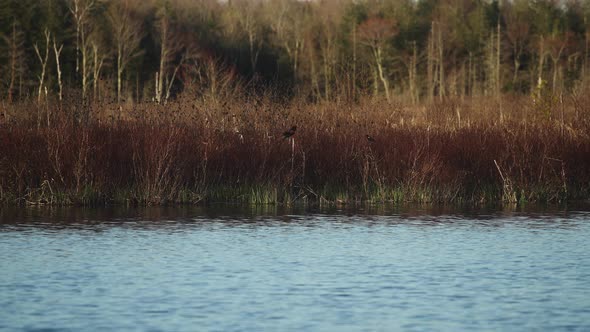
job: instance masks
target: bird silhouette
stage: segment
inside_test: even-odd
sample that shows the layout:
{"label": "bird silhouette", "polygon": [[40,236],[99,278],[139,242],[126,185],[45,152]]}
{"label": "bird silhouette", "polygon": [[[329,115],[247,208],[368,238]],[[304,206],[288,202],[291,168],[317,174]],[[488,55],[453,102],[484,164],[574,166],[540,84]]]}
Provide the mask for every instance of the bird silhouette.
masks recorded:
{"label": "bird silhouette", "polygon": [[372,136],[368,135],[366,135],[367,140],[371,143],[375,143],[376,141]]}
{"label": "bird silhouette", "polygon": [[286,139],[291,137],[295,134],[297,127],[298,126],[294,126],[289,129],[289,130],[284,132],[283,135],[283,139]]}

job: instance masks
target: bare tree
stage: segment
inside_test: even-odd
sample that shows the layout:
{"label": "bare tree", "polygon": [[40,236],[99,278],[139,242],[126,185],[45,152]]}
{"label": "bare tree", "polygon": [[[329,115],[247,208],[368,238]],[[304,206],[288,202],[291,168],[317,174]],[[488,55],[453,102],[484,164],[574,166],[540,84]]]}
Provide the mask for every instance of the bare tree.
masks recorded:
{"label": "bare tree", "polygon": [[240,28],[247,37],[248,43],[250,63],[253,73],[255,73],[257,68],[258,58],[264,41],[263,34],[263,30],[264,18],[260,11],[262,4],[259,0],[241,0],[237,1],[232,1],[232,5],[236,12],[236,18]]}
{"label": "bare tree", "polygon": [[587,78],[589,68],[588,67],[588,59],[590,52],[590,27],[586,27],[586,30],[584,36],[584,46],[583,61],[582,80],[585,81],[589,78]]}
{"label": "bare tree", "polygon": [[588,62],[590,54],[590,5],[586,0],[585,5],[586,3],[585,10],[583,15],[584,37],[582,55],[583,60],[582,61],[582,68],[581,75],[583,83],[587,83],[588,79],[589,69],[589,64]]}
{"label": "bare tree", "polygon": [[434,97],[435,83],[436,79],[435,78],[435,72],[436,68],[435,65],[437,58],[434,53],[435,53],[435,40],[434,36],[435,22],[433,20],[431,24],[430,34],[429,34],[427,50],[427,75],[428,97],[431,102]]}
{"label": "bare tree", "polygon": [[539,47],[537,53],[538,58],[537,71],[537,83],[536,81],[537,89],[537,93],[540,94],[544,86],[543,78],[542,77],[545,63],[545,59],[547,54],[545,42],[545,36],[541,35],[538,38],[538,43]]}
{"label": "bare tree", "polygon": [[387,100],[390,101],[389,82],[384,67],[384,49],[389,41],[398,33],[397,29],[394,21],[376,17],[371,17],[360,25],[358,31],[359,37],[359,41],[370,48],[372,52],[378,74],[384,88]]}
{"label": "bare tree", "polygon": [[60,56],[63,49],[63,44],[61,44],[58,48],[57,43],[55,38],[54,36],[53,43],[53,48],[55,57],[58,87],[58,99],[61,103],[63,96],[62,75],[62,73],[60,63]]}
{"label": "bare tree", "polygon": [[116,0],[109,3],[107,16],[111,24],[116,50],[116,66],[117,88],[117,100],[119,103],[121,99],[122,81],[122,75],[130,61],[142,53],[139,47],[140,42],[143,36],[141,20],[140,22],[134,15],[133,9],[129,0]]}
{"label": "bare tree", "polygon": [[307,4],[286,0],[276,2],[277,9],[271,6],[267,7],[269,15],[271,16],[270,23],[271,28],[274,33],[276,43],[285,50],[291,62],[293,72],[296,80],[300,64],[300,58],[305,46],[305,35],[307,14],[306,9]]}
{"label": "bare tree", "polygon": [[338,52],[337,44],[338,40],[337,28],[340,23],[339,19],[341,16],[339,12],[340,6],[336,0],[331,2],[326,2],[324,5],[317,9],[319,13],[317,19],[320,23],[319,28],[319,46],[323,67],[324,96],[327,101],[333,97],[332,88],[332,84],[336,78],[336,68]]}
{"label": "bare tree", "polygon": [[418,67],[418,51],[416,41],[411,41],[412,49],[407,51],[401,56],[401,60],[405,65],[407,69],[408,75],[408,88],[411,99],[413,103],[417,103],[419,98],[418,85],[417,73]]}
{"label": "bare tree", "polygon": [[518,78],[518,72],[521,66],[521,59],[524,51],[525,51],[529,41],[530,33],[530,24],[513,10],[511,10],[506,12],[504,19],[506,23],[506,27],[505,34],[511,50],[513,62],[513,68],[512,83],[515,84]]}
{"label": "bare tree", "polygon": [[107,55],[100,50],[99,44],[95,39],[91,42],[93,61],[92,75],[93,91],[93,96],[95,99],[99,97],[99,87],[98,82],[99,84],[102,69]]}
{"label": "bare tree", "polygon": [[487,73],[486,78],[487,94],[490,95],[499,96],[501,83],[500,70],[501,65],[500,56],[500,40],[501,36],[500,29],[500,25],[498,23],[496,31],[492,30],[488,41],[487,49],[488,53],[486,57]]}
{"label": "bare tree", "polygon": [[34,49],[37,56],[40,62],[41,66],[41,71],[38,77],[39,83],[37,101],[39,104],[41,101],[43,90],[45,86],[45,78],[47,70],[47,66],[50,50],[50,45],[51,35],[47,28],[44,30],[45,44],[44,52],[42,55],[36,42],[34,45]]}
{"label": "bare tree", "polygon": [[224,62],[220,59],[214,57],[206,52],[200,52],[192,48],[188,48],[184,55],[185,63],[183,66],[186,73],[185,78],[189,78],[183,84],[193,92],[216,103],[225,99],[231,98],[242,88],[242,82],[238,79],[235,67]]}
{"label": "bare tree", "polygon": [[112,53],[110,49],[111,43],[108,37],[110,32],[108,27],[97,23],[100,22],[95,19],[92,23],[92,29],[89,33],[85,43],[85,48],[88,53],[88,59],[84,70],[87,75],[86,85],[90,88],[90,83],[92,83],[92,95],[95,101],[100,97],[100,87],[101,75],[106,61]]}
{"label": "bare tree", "polygon": [[92,12],[96,4],[96,0],[70,0],[69,9],[73,17],[76,31],[76,73],[80,73],[80,61],[81,59],[82,77],[82,92],[83,98],[85,98],[88,86],[89,72],[89,65],[90,49],[87,37],[89,33],[90,21]]}
{"label": "bare tree", "polygon": [[440,21],[438,27],[438,55],[439,71],[438,69],[439,77],[439,97],[442,99],[445,95],[445,79],[444,56],[444,43],[442,30]]}
{"label": "bare tree", "polygon": [[431,101],[434,97],[436,88],[438,87],[438,95],[441,100],[445,95],[445,76],[444,55],[445,53],[443,33],[443,24],[439,21],[431,21],[431,27],[428,39],[427,54],[427,72],[428,96]]}
{"label": "bare tree", "polygon": [[559,68],[559,62],[562,57],[565,50],[569,42],[570,37],[568,32],[563,34],[554,34],[546,39],[546,43],[548,51],[547,53],[552,62],[552,92],[556,92],[557,88],[557,84]]}
{"label": "bare tree", "polygon": [[174,81],[179,68],[184,60],[184,56],[182,56],[180,62],[177,66],[173,66],[173,62],[177,58],[178,54],[183,48],[182,39],[179,32],[175,30],[170,18],[171,14],[165,6],[159,7],[156,14],[157,18],[157,32],[160,49],[160,55],[159,68],[155,78],[155,99],[157,103],[166,102],[169,96],[171,87]]}

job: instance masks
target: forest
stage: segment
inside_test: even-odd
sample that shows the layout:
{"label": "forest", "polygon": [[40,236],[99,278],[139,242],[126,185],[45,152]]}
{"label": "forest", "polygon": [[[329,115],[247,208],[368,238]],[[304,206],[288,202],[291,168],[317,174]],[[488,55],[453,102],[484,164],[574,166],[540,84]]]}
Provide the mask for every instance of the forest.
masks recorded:
{"label": "forest", "polygon": [[590,1],[525,0],[499,1],[469,0],[224,0],[0,0],[0,202],[12,204],[83,204],[110,203],[156,204],[225,201],[272,203],[302,201],[345,204],[353,202],[558,202],[590,198],[590,60]]}
{"label": "forest", "polygon": [[76,89],[82,97],[102,101],[165,101],[187,91],[195,96],[223,94],[236,89],[277,89],[281,94],[300,97],[313,101],[327,101],[343,98],[355,99],[362,94],[382,95],[389,100],[400,97],[415,102],[448,96],[486,96],[508,93],[526,94],[545,88],[553,92],[574,90],[587,83],[590,40],[590,3],[583,1],[521,0],[509,1],[459,0],[371,0],[363,1],[341,0],[304,1],[284,0],[232,0],[223,2],[212,0],[42,0],[1,0],[0,4],[1,68],[2,97],[9,102],[39,98],[63,98],[67,90]]}

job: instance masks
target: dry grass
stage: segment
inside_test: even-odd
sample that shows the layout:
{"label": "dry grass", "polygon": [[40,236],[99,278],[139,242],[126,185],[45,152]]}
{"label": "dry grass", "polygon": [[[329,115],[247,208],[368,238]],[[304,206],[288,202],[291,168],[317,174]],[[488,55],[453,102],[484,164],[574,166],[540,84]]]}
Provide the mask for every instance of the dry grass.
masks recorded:
{"label": "dry grass", "polygon": [[[400,102],[389,103],[368,99],[355,104],[343,102],[311,104],[300,101],[281,103],[265,97],[241,97],[223,101],[180,99],[166,105],[145,104],[125,105],[68,104],[60,108],[25,104],[12,106],[0,127],[0,200],[6,203],[53,204],[115,202],[154,204],[221,200],[261,203],[288,202],[299,199],[322,202],[385,201],[493,202],[560,201],[590,197],[590,100],[572,96],[557,98],[549,96],[541,100],[525,97],[486,98],[444,101],[414,106]],[[281,134],[293,125],[297,125],[294,148]],[[366,135],[372,136],[376,142],[367,141]]]}

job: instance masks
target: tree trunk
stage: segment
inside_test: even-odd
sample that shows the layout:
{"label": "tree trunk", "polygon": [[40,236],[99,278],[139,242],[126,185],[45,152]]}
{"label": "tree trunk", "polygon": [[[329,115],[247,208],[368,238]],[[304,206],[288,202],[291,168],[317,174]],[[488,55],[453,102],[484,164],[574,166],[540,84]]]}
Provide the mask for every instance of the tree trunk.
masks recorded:
{"label": "tree trunk", "polygon": [[499,48],[500,44],[499,25],[496,33],[490,32],[489,42],[488,47],[488,54],[486,62],[487,66],[486,85],[486,95],[493,96],[499,96],[500,92],[500,50]]}
{"label": "tree trunk", "polygon": [[353,74],[352,83],[352,94],[353,100],[356,99],[357,83],[357,38],[356,27],[356,23],[353,23],[353,61],[352,66],[353,66],[352,70]]}
{"label": "tree trunk", "polygon": [[373,75],[373,95],[374,97],[378,96],[379,86],[379,80],[378,71],[376,67],[372,69]]}
{"label": "tree trunk", "polygon": [[99,58],[99,51],[97,46],[94,42],[93,45],[93,96],[95,99],[99,98],[98,83],[100,79],[100,75],[104,61],[104,56]]}
{"label": "tree trunk", "polygon": [[417,103],[419,98],[418,94],[416,80],[417,82],[417,50],[416,43],[414,40],[413,45],[413,51],[412,56],[410,60],[410,64],[408,68],[409,83],[409,87],[412,103]]}
{"label": "tree trunk", "polygon": [[585,82],[587,81],[588,71],[588,61],[590,46],[590,30],[587,29],[587,30],[585,34],[585,43],[584,60],[583,79],[584,83]]}
{"label": "tree trunk", "polygon": [[62,74],[60,64],[60,55],[62,51],[63,47],[63,44],[58,48],[54,37],[53,46],[56,63],[56,67],[58,86],[58,99],[61,104],[62,100],[63,94],[62,77]]}
{"label": "tree trunk", "polygon": [[468,86],[468,78],[469,80],[468,74],[465,67],[465,61],[462,61],[461,68],[461,85],[460,94],[462,101],[467,93],[468,89],[467,84]]}
{"label": "tree trunk", "polygon": [[88,84],[88,50],[85,38],[83,33],[82,35],[82,46],[81,50],[82,60],[82,96],[84,100],[85,100],[87,96]]}
{"label": "tree trunk", "polygon": [[16,79],[16,71],[18,52],[18,47],[16,27],[16,23],[14,21],[13,24],[10,52],[11,52],[10,59],[10,81],[8,89],[8,103],[12,103],[13,99],[15,79]]}
{"label": "tree trunk", "polygon": [[445,81],[444,64],[444,60],[443,56],[444,52],[443,45],[442,30],[439,25],[438,33],[438,37],[439,65],[439,95],[442,100],[445,95]]}
{"label": "tree trunk", "polygon": [[469,51],[468,66],[468,73],[467,82],[466,93],[472,96],[473,96],[473,78],[472,80],[473,74],[473,53]]}
{"label": "tree trunk", "polygon": [[542,35],[539,44],[539,59],[538,66],[537,83],[537,87],[539,94],[543,85],[542,74],[543,74],[544,60],[545,56],[544,43],[544,38]]}
{"label": "tree trunk", "polygon": [[331,46],[330,41],[326,40],[325,43],[328,45],[323,45],[322,49],[323,61],[324,88],[324,96],[325,100],[330,100],[331,96],[331,84],[330,86],[331,80]]}
{"label": "tree trunk", "polygon": [[310,49],[309,55],[310,69],[311,86],[312,92],[313,95],[316,100],[320,100],[322,97],[320,88],[319,84],[319,80],[316,68],[316,62],[314,58],[313,49]]}
{"label": "tree trunk", "polygon": [[[90,12],[94,6],[94,0],[90,0],[81,2],[80,0],[73,0],[73,7],[68,7],[73,17],[75,25],[76,33],[75,57],[76,59],[76,73],[80,73],[80,55],[82,55],[82,70],[84,75],[84,57],[88,55],[83,54],[88,51],[83,49],[88,45],[85,45],[85,25],[89,22],[87,21]],[[84,90],[84,84],[83,87]]]}
{"label": "tree trunk", "polygon": [[122,52],[121,47],[120,45],[118,49],[117,60],[117,102],[120,103],[121,99],[121,90],[122,70],[123,72],[122,65]]}
{"label": "tree trunk", "polygon": [[255,28],[250,28],[248,32],[249,43],[250,53],[250,60],[252,69],[252,73],[255,74],[256,72],[257,62],[260,50],[260,46],[259,46],[254,50],[256,42],[255,39],[255,34],[253,30]]}
{"label": "tree trunk", "polygon": [[497,33],[496,54],[496,95],[500,97],[501,87],[501,34],[501,30],[500,21],[498,21],[497,26]]}
{"label": "tree trunk", "polygon": [[75,9],[71,10],[74,16],[75,23],[76,29],[76,42],[75,51],[76,65],[75,70],[76,68],[76,73],[79,73],[79,66],[80,34],[80,29],[79,8],[79,0],[74,0],[74,8]]}
{"label": "tree trunk", "polygon": [[559,67],[559,57],[555,58],[552,58],[553,75],[552,76],[552,91],[554,94],[557,90],[558,73],[560,68]]}
{"label": "tree trunk", "polygon": [[427,75],[428,95],[429,101],[432,101],[434,97],[434,20],[431,24],[431,28],[430,37],[428,41],[427,58]]}
{"label": "tree trunk", "polygon": [[180,61],[180,62],[175,68],[172,76],[168,83],[164,100],[164,104],[165,102],[166,104],[169,99],[171,91],[172,86],[175,80],[175,78],[179,69],[183,64],[184,62],[185,56],[183,55]]}
{"label": "tree trunk", "polygon": [[519,56],[519,55],[516,49],[518,48],[515,46],[513,51],[514,51],[513,71],[513,75],[512,82],[513,86],[516,85],[518,78],[518,71],[520,67]]}
{"label": "tree trunk", "polygon": [[164,78],[166,74],[166,67],[169,54],[168,43],[168,23],[167,18],[164,13],[164,15],[161,19],[160,24],[161,28],[160,33],[160,56],[159,69],[156,75],[156,84],[155,99],[157,103],[162,103],[163,94]]}
{"label": "tree trunk", "polygon": [[388,80],[387,79],[384,72],[382,60],[382,50],[380,46],[377,46],[374,52],[375,53],[376,63],[378,71],[379,77],[382,83],[384,88],[387,101],[389,102],[391,101],[390,96]]}
{"label": "tree trunk", "polygon": [[50,43],[51,35],[46,28],[44,32],[45,40],[45,52],[42,56],[37,44],[34,45],[34,49],[39,60],[41,65],[41,72],[38,77],[39,79],[39,83],[37,101],[40,105],[45,82],[46,68],[47,66],[48,58],[50,51],[49,52],[50,47]]}

